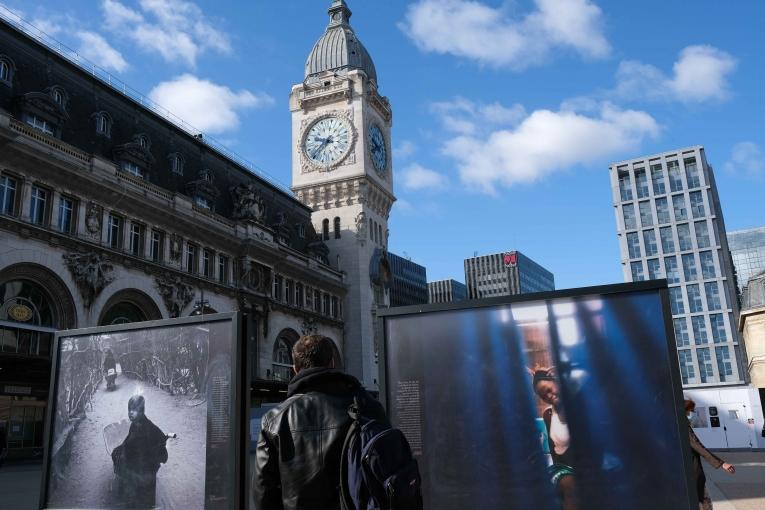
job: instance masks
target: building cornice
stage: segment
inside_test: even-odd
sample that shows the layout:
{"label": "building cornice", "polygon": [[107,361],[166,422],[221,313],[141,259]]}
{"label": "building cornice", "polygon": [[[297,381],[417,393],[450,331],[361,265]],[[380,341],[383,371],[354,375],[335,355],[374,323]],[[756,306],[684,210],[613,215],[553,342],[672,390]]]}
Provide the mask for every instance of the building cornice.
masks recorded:
{"label": "building cornice", "polygon": [[333,209],[356,204],[365,204],[381,216],[387,219],[395,199],[393,195],[366,175],[345,178],[327,182],[292,187],[299,200],[315,211]]}

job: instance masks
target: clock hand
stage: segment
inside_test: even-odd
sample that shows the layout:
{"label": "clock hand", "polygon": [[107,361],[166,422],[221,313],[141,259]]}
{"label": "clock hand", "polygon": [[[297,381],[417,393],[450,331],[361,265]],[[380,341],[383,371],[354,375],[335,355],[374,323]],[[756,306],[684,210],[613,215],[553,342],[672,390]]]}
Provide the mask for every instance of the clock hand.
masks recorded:
{"label": "clock hand", "polygon": [[327,145],[330,139],[331,138],[325,138],[327,139],[323,139],[322,143],[311,153],[311,159],[315,158],[318,153]]}

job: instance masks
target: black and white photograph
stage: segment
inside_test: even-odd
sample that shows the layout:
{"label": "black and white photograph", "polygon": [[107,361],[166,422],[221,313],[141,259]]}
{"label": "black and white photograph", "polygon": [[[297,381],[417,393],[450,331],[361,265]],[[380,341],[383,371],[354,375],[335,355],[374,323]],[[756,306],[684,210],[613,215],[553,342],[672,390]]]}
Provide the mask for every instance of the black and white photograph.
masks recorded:
{"label": "black and white photograph", "polygon": [[[236,385],[231,383],[231,348],[233,332],[229,321],[108,332],[79,336],[59,337],[55,403],[52,414],[46,508],[191,510],[221,507],[220,502],[208,505],[220,488],[232,486],[226,475],[231,473],[231,456],[210,454],[210,450],[229,450],[233,437],[231,430],[234,399],[227,393]],[[227,465],[213,466],[217,461]]]}

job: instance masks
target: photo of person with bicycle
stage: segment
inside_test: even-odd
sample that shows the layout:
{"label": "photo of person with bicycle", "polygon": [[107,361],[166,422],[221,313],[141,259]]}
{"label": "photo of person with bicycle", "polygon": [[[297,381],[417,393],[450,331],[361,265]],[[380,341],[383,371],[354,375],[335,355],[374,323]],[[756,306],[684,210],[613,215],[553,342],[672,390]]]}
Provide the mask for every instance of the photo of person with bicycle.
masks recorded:
{"label": "photo of person with bicycle", "polygon": [[208,382],[210,378],[209,345],[216,337],[205,327],[184,326],[179,328],[160,328],[142,331],[110,333],[65,339],[59,347],[60,368],[51,456],[51,478],[48,504],[53,507],[72,508],[195,510],[204,508],[205,494],[208,409]]}

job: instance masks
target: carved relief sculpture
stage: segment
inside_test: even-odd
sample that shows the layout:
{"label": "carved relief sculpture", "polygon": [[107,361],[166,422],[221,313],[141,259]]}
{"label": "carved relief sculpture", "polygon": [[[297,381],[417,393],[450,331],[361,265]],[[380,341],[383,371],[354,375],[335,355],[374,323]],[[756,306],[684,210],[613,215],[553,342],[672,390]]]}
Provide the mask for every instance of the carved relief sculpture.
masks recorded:
{"label": "carved relief sculpture", "polygon": [[183,281],[182,277],[175,275],[160,275],[155,278],[155,285],[163,299],[165,305],[171,318],[175,318],[180,316],[185,308],[192,300],[195,294],[192,286]]}
{"label": "carved relief sculpture", "polygon": [[97,253],[69,253],[63,255],[66,264],[71,273],[82,296],[85,307],[89,308],[100,293],[114,279],[109,273],[113,272],[113,267],[106,257]]}
{"label": "carved relief sculpture", "polygon": [[100,233],[101,229],[101,208],[96,204],[92,202],[88,204],[87,209],[85,221],[86,228],[88,232],[91,236],[96,236]]}
{"label": "carved relief sculpture", "polygon": [[301,334],[304,336],[316,334],[318,333],[318,329],[315,318],[309,317],[303,320],[301,324]]}
{"label": "carved relief sculpture", "polygon": [[356,229],[357,233],[356,234],[358,241],[363,243],[367,237],[367,227],[366,214],[362,211],[355,217]]}
{"label": "carved relief sculpture", "polygon": [[251,260],[243,259],[241,263],[242,271],[240,279],[240,286],[246,289],[263,294],[269,295],[271,290],[270,272],[270,268],[259,264]]}
{"label": "carved relief sculpture", "polygon": [[173,262],[179,263],[182,252],[182,240],[180,236],[174,234],[170,236],[169,248],[170,258]]}
{"label": "carved relief sculpture", "polygon": [[231,189],[231,193],[234,201],[234,210],[233,217],[236,219],[250,220],[262,223],[265,216],[265,205],[261,196],[257,194],[253,185],[249,184],[241,184]]}

